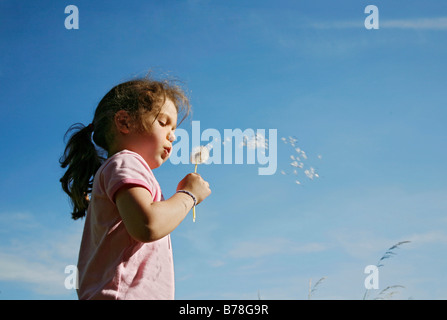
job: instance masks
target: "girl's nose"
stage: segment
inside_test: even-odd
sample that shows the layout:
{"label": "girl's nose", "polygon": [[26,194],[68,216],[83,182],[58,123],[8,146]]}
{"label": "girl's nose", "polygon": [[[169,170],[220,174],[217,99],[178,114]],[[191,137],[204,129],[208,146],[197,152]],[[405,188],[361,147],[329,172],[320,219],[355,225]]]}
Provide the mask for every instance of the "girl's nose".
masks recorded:
{"label": "girl's nose", "polygon": [[171,143],[175,141],[176,137],[174,133],[175,132],[170,132],[169,136],[168,134],[168,139]]}

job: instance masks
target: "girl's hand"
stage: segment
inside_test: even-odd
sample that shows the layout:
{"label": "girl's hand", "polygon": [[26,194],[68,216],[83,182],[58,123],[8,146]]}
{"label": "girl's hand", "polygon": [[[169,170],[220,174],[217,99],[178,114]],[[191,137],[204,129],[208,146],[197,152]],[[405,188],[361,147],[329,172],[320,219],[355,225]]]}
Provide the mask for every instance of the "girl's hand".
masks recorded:
{"label": "girl's hand", "polygon": [[211,194],[211,189],[210,191],[209,183],[204,180],[199,174],[195,173],[190,173],[183,178],[179,183],[177,187],[177,191],[180,190],[185,190],[191,192],[196,198],[198,204]]}

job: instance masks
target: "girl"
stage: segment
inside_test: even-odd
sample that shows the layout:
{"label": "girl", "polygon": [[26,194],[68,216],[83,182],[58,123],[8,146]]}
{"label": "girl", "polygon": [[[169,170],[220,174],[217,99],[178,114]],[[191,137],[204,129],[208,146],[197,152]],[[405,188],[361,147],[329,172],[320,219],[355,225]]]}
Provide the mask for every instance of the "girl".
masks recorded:
{"label": "girl", "polygon": [[[106,94],[97,107],[92,123],[87,126],[79,124],[73,125],[67,132],[74,131],[66,146],[64,154],[60,160],[62,168],[68,168],[60,180],[64,191],[69,195],[73,206],[72,219],[86,217],[78,261],[79,288],[77,292],[79,299],[174,299],[174,273],[170,233],[180,224],[192,207],[204,200],[210,193],[209,184],[197,174],[191,173],[179,182],[176,193],[170,199],[164,200],[160,187],[152,171],[162,165],[170,155],[179,111],[185,111],[183,121],[190,111],[189,102],[180,88],[172,84],[144,78],[126,82],[115,86]],[[105,152],[108,156],[107,160],[100,154]]]}

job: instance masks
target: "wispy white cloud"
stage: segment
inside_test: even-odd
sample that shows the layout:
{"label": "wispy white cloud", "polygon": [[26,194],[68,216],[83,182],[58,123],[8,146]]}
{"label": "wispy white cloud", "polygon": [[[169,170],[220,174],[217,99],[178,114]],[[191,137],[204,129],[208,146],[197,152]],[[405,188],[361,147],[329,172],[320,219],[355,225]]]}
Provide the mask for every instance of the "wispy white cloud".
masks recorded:
{"label": "wispy white cloud", "polygon": [[[388,20],[379,18],[379,29],[402,29],[425,30],[447,30],[447,17],[437,17],[435,18],[418,18],[396,19],[392,19]],[[364,20],[357,20],[331,21],[309,23],[308,27],[319,29],[364,29]]]}
{"label": "wispy white cloud", "polygon": [[288,254],[309,253],[322,251],[326,249],[326,245],[319,243],[297,243],[285,238],[274,238],[270,239],[259,239],[247,241],[243,241],[236,244],[234,248],[229,251],[229,256],[233,258],[260,258],[266,256],[278,254]]}
{"label": "wispy white cloud", "polygon": [[405,19],[383,20],[380,21],[380,27],[386,28],[405,29],[430,30],[447,30],[447,17],[439,17],[437,18],[425,18]]}
{"label": "wispy white cloud", "polygon": [[[65,294],[69,293],[64,287],[64,281],[65,277],[63,268],[59,270],[57,264],[47,263],[43,261],[36,261],[25,255],[21,256],[14,254],[7,254],[0,252],[0,281],[5,281],[29,285],[35,293],[44,295]],[[3,296],[8,294],[7,290],[3,289]]]}
{"label": "wispy white cloud", "polygon": [[423,233],[419,233],[413,234],[408,237],[408,240],[413,242],[416,245],[420,245],[437,244],[446,245],[447,243],[447,235],[444,231],[436,230],[432,230],[434,231],[430,231]]}
{"label": "wispy white cloud", "polygon": [[[0,214],[0,221],[9,227],[1,233],[2,244],[0,246],[0,279],[12,287],[16,284],[25,285],[35,294],[47,296],[67,296],[72,293],[64,287],[64,281],[67,276],[64,272],[67,265],[76,264],[82,227],[82,223],[68,226],[62,230],[58,229],[52,230],[38,222],[31,213]],[[7,287],[2,289],[2,296],[7,297],[8,291]]]}
{"label": "wispy white cloud", "polygon": [[352,20],[350,21],[335,21],[315,22],[311,23],[306,27],[309,27],[317,29],[343,29],[360,28],[364,28],[363,20]]}

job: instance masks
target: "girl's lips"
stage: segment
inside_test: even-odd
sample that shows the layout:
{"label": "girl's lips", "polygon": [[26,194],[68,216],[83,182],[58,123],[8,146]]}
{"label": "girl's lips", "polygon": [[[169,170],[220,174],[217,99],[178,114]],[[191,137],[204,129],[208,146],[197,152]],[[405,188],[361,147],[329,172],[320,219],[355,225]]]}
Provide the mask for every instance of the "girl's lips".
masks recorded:
{"label": "girl's lips", "polygon": [[167,156],[170,154],[171,148],[169,148],[165,147],[164,150],[164,155]]}

